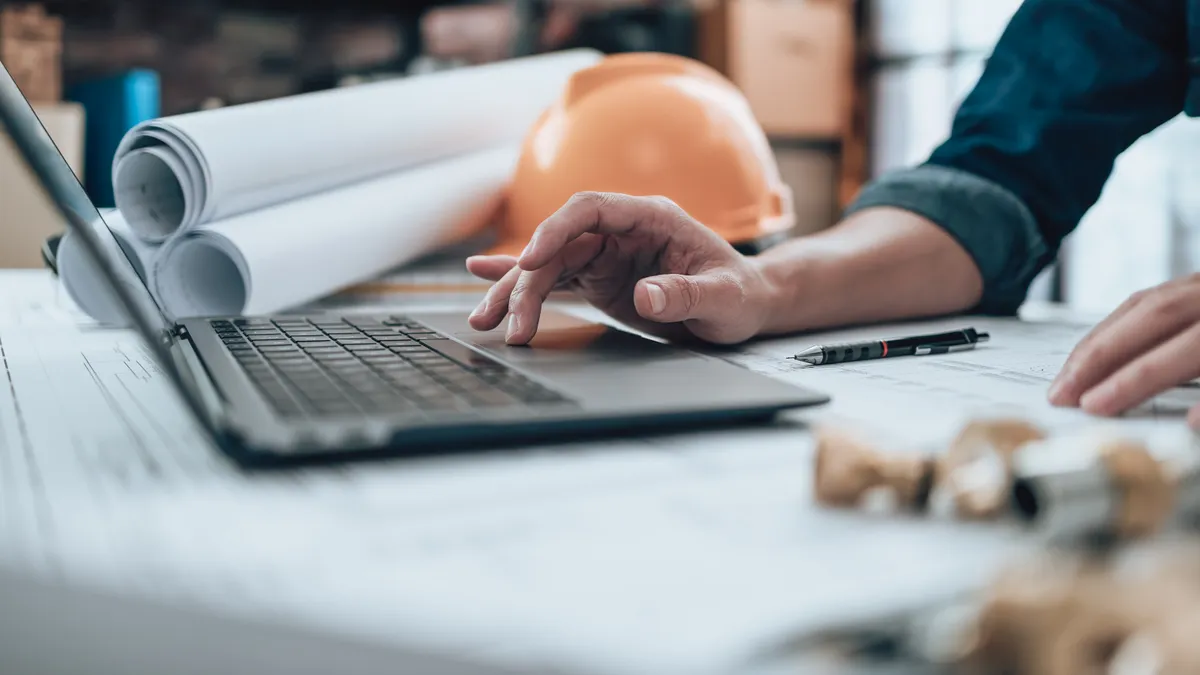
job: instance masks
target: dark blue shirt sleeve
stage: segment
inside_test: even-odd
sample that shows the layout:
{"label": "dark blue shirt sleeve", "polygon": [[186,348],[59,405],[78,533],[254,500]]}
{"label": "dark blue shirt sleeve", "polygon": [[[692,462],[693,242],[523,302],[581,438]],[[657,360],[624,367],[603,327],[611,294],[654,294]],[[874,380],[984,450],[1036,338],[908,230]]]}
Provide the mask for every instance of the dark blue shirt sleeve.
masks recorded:
{"label": "dark blue shirt sleeve", "polygon": [[884,175],[864,188],[846,214],[875,206],[894,206],[916,212],[941,226],[965,248],[979,267],[984,280],[984,294],[977,312],[1012,314],[1025,299],[1032,279],[1055,257],[1062,242],[1099,197],[1117,156],[1142,136],[1182,112],[1187,85],[1186,3],[1182,0],[1024,0],[998,42],[977,84],[958,109],[949,136],[921,166]]}

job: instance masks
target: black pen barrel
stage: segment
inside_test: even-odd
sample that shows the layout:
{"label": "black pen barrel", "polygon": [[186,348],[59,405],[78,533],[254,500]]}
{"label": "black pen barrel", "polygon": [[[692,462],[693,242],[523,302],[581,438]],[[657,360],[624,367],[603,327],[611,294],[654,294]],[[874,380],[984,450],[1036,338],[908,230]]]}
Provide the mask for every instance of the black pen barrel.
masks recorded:
{"label": "black pen barrel", "polygon": [[954,345],[971,343],[977,341],[978,335],[975,330],[970,328],[963,330],[957,330],[934,334],[893,339],[886,341],[891,349],[910,348],[922,346]]}

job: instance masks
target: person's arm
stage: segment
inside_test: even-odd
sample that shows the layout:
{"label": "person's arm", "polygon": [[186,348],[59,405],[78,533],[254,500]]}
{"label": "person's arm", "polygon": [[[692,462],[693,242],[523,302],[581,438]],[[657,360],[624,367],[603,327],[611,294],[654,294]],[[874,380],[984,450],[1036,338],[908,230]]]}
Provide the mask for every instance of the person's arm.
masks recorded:
{"label": "person's arm", "polygon": [[1177,0],[1025,0],[1002,35],[979,81],[957,111],[950,136],[923,165],[884,176],[865,187],[837,226],[816,235],[794,240],[758,256],[758,262],[776,293],[765,332],[778,333],[850,323],[969,311],[996,314],[1013,314],[1025,298],[1031,281],[1056,255],[1062,241],[1096,201],[1118,155],[1139,138],[1182,111],[1187,79],[1184,3]]}
{"label": "person's arm", "polygon": [[738,342],[755,335],[785,333],[841,325],[964,312],[1015,314],[1034,278],[1055,257],[1063,238],[1097,199],[1116,159],[1129,145],[1182,110],[1187,83],[1184,3],[1179,0],[1025,0],[1002,35],[979,82],[957,111],[950,136],[922,165],[883,176],[867,185],[838,224],[824,232],[792,240],[755,257],[743,258],[705,226],[661,199],[594,193],[578,195],[541,225],[520,261],[506,256],[482,256],[467,261],[472,273],[496,282],[471,319],[476,330],[491,330],[511,313],[510,341],[523,344],[535,331],[542,302],[555,285],[566,285],[611,315],[652,333],[673,336],[689,334],[711,342]]}
{"label": "person's arm", "polygon": [[963,248],[941,228],[921,216],[902,209],[883,207],[856,212],[831,229],[775,247],[751,259],[769,282],[767,292],[772,296],[761,334],[768,335],[864,323],[957,313],[978,303],[983,285],[978,269]]}

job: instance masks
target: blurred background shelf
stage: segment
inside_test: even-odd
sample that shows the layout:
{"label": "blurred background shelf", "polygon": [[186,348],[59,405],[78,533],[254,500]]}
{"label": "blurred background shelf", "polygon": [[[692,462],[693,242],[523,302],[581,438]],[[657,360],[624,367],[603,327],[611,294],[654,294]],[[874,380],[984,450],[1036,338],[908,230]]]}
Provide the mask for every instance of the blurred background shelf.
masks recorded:
{"label": "blurred background shelf", "polygon": [[[663,51],[697,58],[719,70],[741,88],[772,143],[783,177],[796,195],[797,235],[829,227],[867,180],[923,160],[947,136],[956,107],[981,74],[992,49],[1021,0],[523,0],[432,2],[375,0],[47,0],[37,5],[62,25],[58,42],[10,50],[0,32],[0,56],[11,69],[19,58],[24,68],[45,69],[36,86],[39,110],[99,202],[108,202],[106,164],[121,128],[141,117],[254,101],[388,77],[400,77],[531,53],[587,46],[606,52]],[[1059,264],[1038,281],[1033,298],[1066,300],[1086,311],[1105,311],[1135,290],[1200,268],[1200,207],[1187,184],[1196,172],[1188,160],[1196,155],[1197,124],[1182,117],[1142,139],[1120,158],[1100,200],[1066,244]],[[0,183],[0,201],[19,206],[20,182]],[[30,232],[54,226],[23,216]],[[0,0],[0,12],[22,8],[28,3]],[[0,145],[0,175],[13,168]],[[40,266],[40,258],[32,252],[22,262]]]}

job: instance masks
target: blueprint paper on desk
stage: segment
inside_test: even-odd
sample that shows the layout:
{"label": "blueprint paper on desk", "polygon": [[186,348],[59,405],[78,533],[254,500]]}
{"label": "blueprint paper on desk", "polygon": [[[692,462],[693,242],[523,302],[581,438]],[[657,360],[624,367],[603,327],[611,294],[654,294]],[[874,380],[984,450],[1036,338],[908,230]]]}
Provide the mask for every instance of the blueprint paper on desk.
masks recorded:
{"label": "blueprint paper on desk", "polygon": [[[753,344],[726,358],[758,371],[826,391],[833,396],[833,404],[819,413],[823,419],[841,419],[918,443],[943,441],[968,419],[981,416],[1017,415],[1032,419],[1054,430],[1101,423],[1078,410],[1052,407],[1047,401],[1048,388],[1073,348],[1088,333],[1092,324],[1061,322],[1021,322],[1007,319],[968,317],[864,328]],[[959,329],[969,325],[990,334],[991,340],[971,350],[934,357],[909,357],[831,365],[811,366],[786,358],[812,345],[896,337]],[[1160,395],[1117,423],[1130,432],[1176,433],[1188,405],[1200,402],[1200,392],[1193,388],[1180,388]]]}
{"label": "blueprint paper on desk", "polygon": [[[811,440],[800,420],[849,419],[911,437],[930,436],[944,418],[989,405],[986,396],[1039,410],[1046,373],[1077,336],[1076,328],[1039,328],[998,321],[974,323],[994,333],[989,348],[944,359],[917,358],[849,367],[798,370],[777,358],[811,339],[757,344],[736,358],[754,369],[830,391],[836,402],[757,431],[727,430],[601,443],[583,441],[471,456],[390,461],[253,476],[242,475],[205,444],[145,351],[128,333],[78,328],[51,312],[54,291],[48,282],[43,297],[0,306],[0,562],[22,571],[184,604],[447,651],[508,665],[536,665],[567,673],[650,674],[747,672],[746,659],[790,634],[848,616],[913,603],[981,583],[1023,543],[1003,528],[875,518],[814,508],[810,492]],[[1150,428],[1177,428],[1178,418],[1141,421]],[[881,416],[881,402],[912,401]]]}

